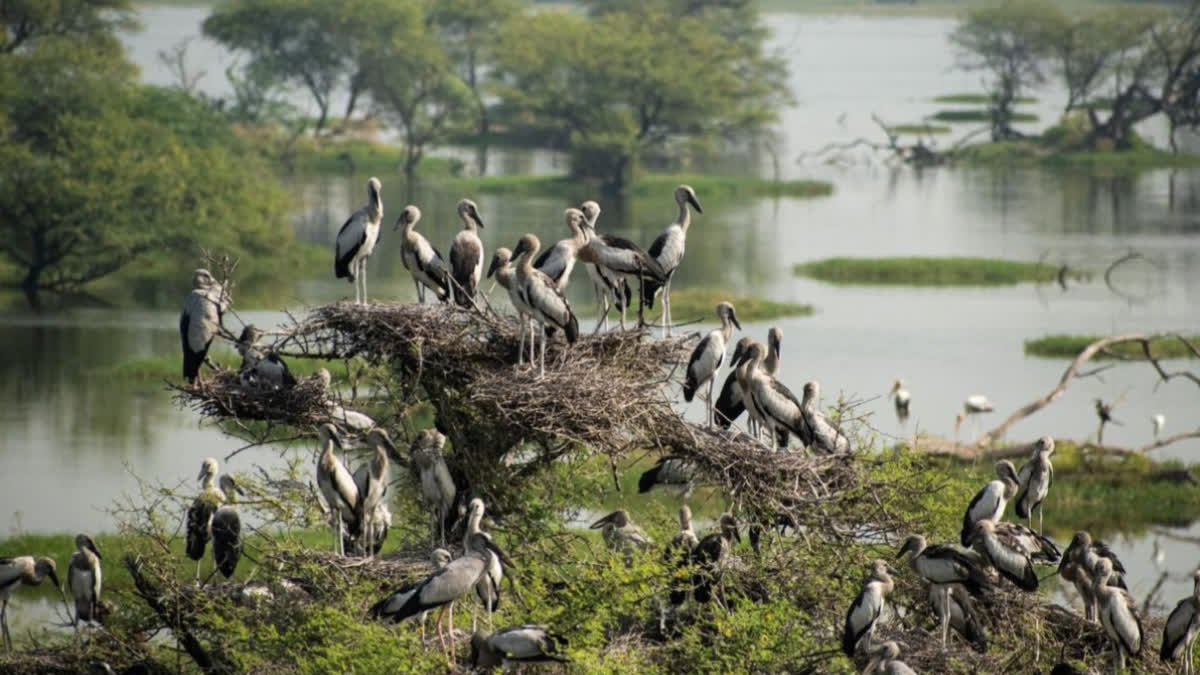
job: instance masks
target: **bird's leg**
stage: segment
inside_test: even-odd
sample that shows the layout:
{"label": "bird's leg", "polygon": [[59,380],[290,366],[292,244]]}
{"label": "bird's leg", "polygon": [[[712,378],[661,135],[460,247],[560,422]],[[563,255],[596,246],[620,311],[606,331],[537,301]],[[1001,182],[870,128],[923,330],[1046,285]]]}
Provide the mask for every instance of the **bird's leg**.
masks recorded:
{"label": "bird's leg", "polygon": [[442,621],[446,611],[446,607],[444,606],[440,608],[435,624],[435,630],[439,640],[439,642],[444,652],[447,647],[442,629]]}
{"label": "bird's leg", "polygon": [[948,639],[948,632],[950,617],[950,593],[948,587],[942,590],[943,600],[942,615],[942,645],[944,650],[946,648]]}
{"label": "bird's leg", "polygon": [[1038,507],[1039,519],[1039,526],[1038,531],[1039,537],[1043,532],[1043,506],[1039,503]]}
{"label": "bird's leg", "polygon": [[541,346],[539,368],[539,378],[544,377],[544,370],[546,346],[547,339],[546,326],[543,320],[542,325]]}
{"label": "bird's leg", "polygon": [[361,263],[362,275],[362,286],[363,304],[369,304],[368,300],[367,283],[367,259],[364,258]]}
{"label": "bird's leg", "polygon": [[201,564],[203,557],[201,557],[201,559],[196,561],[196,568],[195,579],[198,580],[200,576],[200,572]]}
{"label": "bird's leg", "polygon": [[661,323],[664,338],[670,336],[669,327],[669,300],[670,278],[668,277],[663,289],[663,295],[661,317]]}
{"label": "bird's leg", "polygon": [[448,637],[450,656],[452,663],[455,661],[455,654],[454,645],[455,637],[454,630],[455,632],[453,617],[454,602],[452,601],[449,605],[449,614],[447,631]]}
{"label": "bird's leg", "polygon": [[345,557],[343,531],[343,525],[340,511],[335,509],[333,515],[335,519],[335,543],[334,550],[341,556]]}
{"label": "bird's leg", "polygon": [[7,612],[8,598],[5,598],[0,609],[0,629],[2,629],[4,643],[6,651],[11,651],[12,649],[11,639],[7,622]]}

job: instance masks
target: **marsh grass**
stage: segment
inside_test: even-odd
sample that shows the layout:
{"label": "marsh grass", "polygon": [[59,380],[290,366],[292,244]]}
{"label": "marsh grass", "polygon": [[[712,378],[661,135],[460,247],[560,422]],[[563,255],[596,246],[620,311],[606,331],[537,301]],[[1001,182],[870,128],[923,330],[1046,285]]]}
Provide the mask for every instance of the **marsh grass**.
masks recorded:
{"label": "marsh grass", "polygon": [[[672,317],[675,322],[686,322],[699,320],[704,323],[715,321],[715,306],[722,301],[728,301],[734,305],[739,321],[743,322],[772,320],[777,318],[811,316],[815,311],[812,305],[806,304],[776,301],[755,297],[735,296],[725,291],[715,289],[693,288],[674,288],[671,293]],[[656,301],[654,310],[647,312],[646,319],[648,323],[661,316],[661,298]]]}
{"label": "marsh grass", "polygon": [[[1077,335],[1054,334],[1024,341],[1025,355],[1047,358],[1075,358],[1086,346],[1102,338],[1097,335]],[[1157,358],[1173,358],[1178,359],[1195,358],[1194,354],[1183,344],[1174,338],[1160,338],[1151,342],[1151,352]],[[1108,350],[1120,357],[1143,358],[1144,354],[1140,343],[1117,344]],[[1200,345],[1200,335],[1187,337],[1194,344]],[[1096,354],[1095,359],[1113,358],[1107,354]]]}
{"label": "marsh grass", "polygon": [[895,134],[910,134],[914,135],[947,134],[952,132],[952,127],[945,125],[934,125],[923,123],[914,123],[910,124],[904,124],[894,125],[887,127],[889,132]]}
{"label": "marsh grass", "polygon": [[1045,282],[1057,280],[1058,267],[1041,263],[966,257],[900,257],[896,258],[833,258],[797,264],[793,269],[795,274],[838,284],[904,285],[931,286],[980,286],[1011,285],[1023,282]]}
{"label": "marsh grass", "polygon": [[[954,123],[977,122],[991,122],[991,112],[985,109],[947,109],[935,112],[930,118],[938,121]],[[1011,117],[1011,122],[1036,122],[1038,119],[1037,115],[1030,113],[1012,112]]]}
{"label": "marsh grass", "polygon": [[[827,196],[833,193],[833,185],[827,182],[807,180],[778,181],[751,176],[712,176],[693,174],[658,174],[643,172],[637,174],[629,192],[634,197],[668,193],[681,183],[691,185],[703,200],[742,197],[784,197],[805,198]],[[488,193],[567,197],[574,199],[590,198],[595,192],[595,186],[562,176],[503,175],[453,179],[451,185],[461,191]]]}
{"label": "marsh grass", "polygon": [[[941,95],[934,97],[930,100],[937,103],[964,104],[989,104],[992,99],[990,95],[985,93],[955,93],[953,94]],[[1029,104],[1036,103],[1037,99],[1033,97],[1017,97],[1014,103],[1021,104]]]}

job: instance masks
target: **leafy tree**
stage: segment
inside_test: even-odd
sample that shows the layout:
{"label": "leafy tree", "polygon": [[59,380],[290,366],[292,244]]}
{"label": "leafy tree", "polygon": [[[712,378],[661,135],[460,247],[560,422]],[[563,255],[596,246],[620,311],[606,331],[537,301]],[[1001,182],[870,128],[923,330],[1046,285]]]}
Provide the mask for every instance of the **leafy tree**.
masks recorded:
{"label": "leafy tree", "polygon": [[319,110],[314,132],[320,132],[327,120],[333,95],[347,76],[349,68],[347,54],[337,29],[343,16],[339,4],[322,0],[234,0],[217,8],[204,21],[202,32],[233,50],[246,52],[251,56],[246,68],[257,74],[274,73],[281,80],[297,84],[307,90]]}
{"label": "leafy tree", "polygon": [[628,186],[636,160],[648,151],[668,150],[679,139],[736,139],[754,136],[774,120],[777,107],[790,98],[782,65],[762,51],[764,33],[755,20],[742,23],[755,29],[732,40],[720,30],[724,2],[700,3],[699,11],[676,11],[687,3],[662,0],[619,7],[594,7],[591,18],[547,10],[520,22],[510,22],[498,42],[496,70],[505,101],[531,113],[546,125],[557,126],[569,133],[573,153],[572,170],[578,177],[601,178],[606,189],[619,192]]}
{"label": "leafy tree", "polygon": [[58,36],[84,40],[115,53],[121,49],[115,34],[115,30],[137,28],[132,0],[0,0],[0,54],[7,54],[32,47],[43,38]]}
{"label": "leafy tree", "polygon": [[0,60],[0,85],[18,82],[25,86],[0,86],[0,217],[0,255],[21,270],[18,283],[32,306],[39,306],[42,291],[71,292],[147,257],[163,260],[193,254],[197,244],[217,242],[236,254],[262,253],[290,236],[281,215],[281,189],[273,179],[264,179],[258,164],[239,150],[229,128],[209,108],[180,92],[142,87],[135,82],[135,67],[103,49],[82,46],[66,38],[43,39],[35,48]]}
{"label": "leafy tree", "polygon": [[434,0],[429,6],[428,19],[442,36],[448,54],[459,76],[471,91],[477,112],[478,134],[484,135],[488,134],[490,121],[483,94],[483,75],[484,61],[492,37],[507,21],[520,14],[526,4],[521,0]]}
{"label": "leafy tree", "polygon": [[1067,21],[1062,12],[1047,0],[1010,0],[1002,4],[972,9],[949,38],[960,49],[959,66],[965,70],[982,71],[989,77],[992,140],[1003,140],[1021,136],[1012,127],[1013,106],[1017,98],[1028,90],[1045,82],[1045,60],[1050,51],[1053,38]]}

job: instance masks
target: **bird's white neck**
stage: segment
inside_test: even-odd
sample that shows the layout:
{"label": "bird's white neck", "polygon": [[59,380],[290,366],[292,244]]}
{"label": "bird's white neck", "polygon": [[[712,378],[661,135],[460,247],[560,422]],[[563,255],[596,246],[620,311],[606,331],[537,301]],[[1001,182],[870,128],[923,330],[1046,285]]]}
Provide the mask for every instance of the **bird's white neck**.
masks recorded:
{"label": "bird's white neck", "polygon": [[685,234],[689,228],[691,219],[690,211],[686,199],[685,199],[678,202],[679,212],[676,224],[680,227]]}

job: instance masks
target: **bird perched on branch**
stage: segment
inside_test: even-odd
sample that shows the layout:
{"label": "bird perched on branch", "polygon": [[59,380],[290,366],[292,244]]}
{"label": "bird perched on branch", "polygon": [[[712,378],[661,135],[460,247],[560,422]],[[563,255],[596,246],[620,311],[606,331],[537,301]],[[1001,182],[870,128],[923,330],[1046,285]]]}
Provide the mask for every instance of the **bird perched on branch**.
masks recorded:
{"label": "bird perched on branch", "polygon": [[[903,543],[897,554],[897,560],[910,553],[909,565],[919,576],[929,582],[931,587],[931,601],[934,605],[941,623],[942,642],[945,647],[953,613],[951,606],[953,587],[959,586],[971,595],[980,596],[990,591],[993,586],[987,575],[971,552],[944,545],[927,546],[925,538],[920,535],[910,535]],[[970,640],[976,636],[967,636],[967,632],[959,631]]]}
{"label": "bird perched on branch", "polygon": [[340,279],[345,278],[350,282],[355,284],[356,304],[367,303],[367,283],[366,279],[367,263],[378,241],[383,214],[383,204],[381,194],[382,187],[378,178],[372,177],[367,182],[368,203],[353,213],[338,231],[335,244],[335,276]]}
{"label": "bird perched on branch", "polygon": [[986,519],[997,521],[1001,519],[1008,501],[1016,494],[1019,484],[1018,477],[1012,463],[1007,460],[1001,460],[995,464],[996,478],[984,486],[971,500],[964,515],[960,541],[963,546],[969,546],[974,537],[977,522]]}
{"label": "bird perched on branch", "polygon": [[1094,399],[1095,410],[1100,422],[1098,431],[1097,444],[1102,446],[1103,440],[1103,434],[1105,426],[1110,423],[1120,426],[1124,426],[1121,422],[1115,419],[1112,414],[1117,404],[1116,402],[1109,404],[1104,403],[1100,398]]}
{"label": "bird perched on branch", "polygon": [[192,384],[196,379],[213,340],[222,328],[223,313],[228,310],[231,301],[222,284],[218,283],[207,269],[196,269],[193,274],[193,289],[185,299],[181,313],[179,325],[183,357],[182,375]]}
{"label": "bird perched on branch", "polygon": [[713,405],[713,388],[716,374],[725,361],[727,343],[731,336],[734,328],[741,329],[733,304],[722,302],[716,305],[716,314],[721,322],[721,327],[710,331],[697,345],[690,356],[686,371],[686,378],[683,388],[684,401],[691,402],[699,388],[707,383],[706,406],[706,425],[712,427],[714,418]]}
{"label": "bird perched on branch", "polygon": [[647,280],[665,283],[666,275],[661,266],[635,243],[625,238],[595,231],[595,225],[600,214],[600,207],[595,201],[586,201],[579,207],[585,216],[588,237],[587,244],[578,255],[585,263],[598,295],[602,300],[602,314],[597,326],[607,330],[608,294],[612,294],[614,306],[621,311],[621,328],[625,327],[625,314],[632,300],[632,292],[629,281],[636,278],[639,283],[639,298]]}
{"label": "bird perched on branch", "polygon": [[579,253],[586,246],[587,238],[585,216],[579,209],[567,208],[563,217],[573,237],[560,240],[540,255],[534,262],[534,267],[546,274],[560,291],[565,291]]}
{"label": "bird perched on branch", "polygon": [[204,557],[207,545],[212,535],[212,517],[224,499],[216,485],[218,466],[216,458],[205,458],[197,478],[201,483],[201,492],[193,501],[186,514],[186,555],[197,563],[196,576],[198,580],[201,562]]}
{"label": "bird perched on branch", "polygon": [[411,467],[415,472],[420,488],[422,498],[429,509],[434,520],[431,534],[438,545],[445,546],[445,534],[457,494],[457,488],[446,464],[443,451],[446,441],[445,435],[435,429],[428,429],[418,434],[414,440],[410,449]]}
{"label": "bird perched on branch", "polygon": [[271,389],[291,388],[296,385],[297,381],[282,358],[272,350],[264,350],[257,345],[264,333],[253,324],[247,324],[240,335],[236,350],[242,355],[242,362],[239,371],[240,380],[243,386]]}
{"label": "bird perched on branch", "polygon": [[878,620],[881,615],[886,598],[895,589],[895,582],[890,575],[898,573],[883,560],[875,560],[866,582],[848,609],[842,637],[842,651],[849,657],[853,657],[865,637],[867,650],[871,649],[871,640]]}

